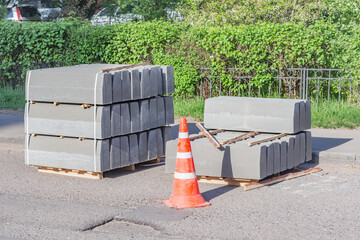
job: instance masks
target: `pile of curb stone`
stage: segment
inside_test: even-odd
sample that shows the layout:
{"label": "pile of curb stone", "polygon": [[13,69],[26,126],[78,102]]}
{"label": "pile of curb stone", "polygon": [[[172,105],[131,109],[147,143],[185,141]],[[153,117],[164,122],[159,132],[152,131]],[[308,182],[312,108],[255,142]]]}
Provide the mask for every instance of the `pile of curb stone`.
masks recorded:
{"label": "pile of curb stone", "polygon": [[[267,177],[295,167],[312,159],[312,149],[311,132],[306,130],[311,128],[311,110],[310,101],[304,100],[233,97],[217,97],[205,100],[204,125],[207,129],[220,129],[227,130],[214,136],[221,143],[245,134],[251,131],[255,131],[259,134],[246,139],[229,144],[222,145],[219,149],[210,144],[207,138],[197,139],[191,143],[196,171],[198,175],[217,177],[237,178],[261,180]],[[170,173],[174,171],[176,159],[176,140],[167,142],[166,172]],[[264,140],[280,135],[283,135],[270,141]],[[256,141],[260,142],[256,144],[251,144]]]}
{"label": "pile of curb stone", "polygon": [[172,66],[158,66],[150,65],[100,72],[104,69],[118,67],[120,65],[100,64],[74,66],[34,70],[27,72],[26,91],[26,99],[25,130],[26,134],[25,149],[25,163],[29,165],[96,172],[101,172],[124,167],[154,159],[165,155],[165,143],[172,138],[171,128],[167,125],[174,123],[173,98],[167,95],[174,93],[174,75]]}

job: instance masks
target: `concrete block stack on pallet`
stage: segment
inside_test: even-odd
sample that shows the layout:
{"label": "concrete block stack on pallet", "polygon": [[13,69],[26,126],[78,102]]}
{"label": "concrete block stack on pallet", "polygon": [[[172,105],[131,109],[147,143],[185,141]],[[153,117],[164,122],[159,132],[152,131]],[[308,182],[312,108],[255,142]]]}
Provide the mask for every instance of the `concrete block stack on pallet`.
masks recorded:
{"label": "concrete block stack on pallet", "polygon": [[[310,102],[306,100],[278,99],[256,98],[228,97],[218,97],[205,100],[204,125],[207,129],[222,129],[227,131],[219,133],[214,137],[221,143],[226,141],[245,134],[252,130],[260,133],[250,138],[230,144],[224,144],[220,149],[216,148],[205,138],[199,139],[192,141],[192,149],[196,171],[198,175],[204,176],[236,178],[260,180],[267,177],[295,167],[302,163],[310,161],[312,154],[311,132],[306,130],[311,128],[311,109]],[[175,167],[176,155],[176,141],[168,141],[167,146],[166,172],[173,172]],[[288,135],[269,141],[262,141],[284,133]],[[248,144],[256,141],[261,141],[258,144]]]}
{"label": "concrete block stack on pallet", "polygon": [[26,99],[25,130],[26,134],[25,163],[29,165],[94,172],[101,172],[124,167],[154,159],[165,155],[165,143],[172,138],[171,129],[168,125],[174,122],[173,98],[167,95],[174,93],[174,78],[172,66],[141,66],[106,72],[100,72],[104,69],[119,67],[119,65],[101,64],[91,64],[29,71],[27,75],[26,90]]}

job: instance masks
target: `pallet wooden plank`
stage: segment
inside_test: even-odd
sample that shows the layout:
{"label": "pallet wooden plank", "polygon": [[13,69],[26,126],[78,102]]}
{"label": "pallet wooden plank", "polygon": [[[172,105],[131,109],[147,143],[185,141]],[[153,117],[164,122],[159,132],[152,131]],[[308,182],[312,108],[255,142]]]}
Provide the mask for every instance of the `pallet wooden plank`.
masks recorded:
{"label": "pallet wooden plank", "polygon": [[317,172],[322,171],[322,169],[318,167],[314,167],[316,168],[312,168],[298,172],[294,173],[290,173],[282,175],[263,181],[261,181],[257,183],[249,183],[244,186],[244,191],[246,191],[254,189],[259,188],[270,185],[276,183],[288,180],[299,177],[307,175],[313,173]]}
{"label": "pallet wooden plank", "polygon": [[[53,174],[65,176],[75,177],[91,179],[103,179],[103,173],[101,172],[93,172],[80,170],[70,169],[66,169],[50,167],[38,166],[32,166],[37,168],[39,172],[49,174]],[[148,163],[153,164],[157,164],[161,162],[161,158],[165,156],[162,156],[155,159],[140,163],[138,164]],[[134,171],[136,170],[136,166],[137,165],[133,164],[131,165],[126,167],[120,168],[126,171]]]}
{"label": "pallet wooden plank", "polygon": [[[200,134],[195,136],[189,137],[190,141],[192,141],[198,139],[204,138],[207,137],[203,134]],[[208,132],[212,135],[215,135],[219,133],[226,131],[222,129],[217,129],[219,130],[213,130]]]}
{"label": "pallet wooden plank", "polygon": [[271,137],[256,141],[250,142],[248,144],[249,147],[262,143],[274,140],[288,135],[287,133],[284,133]]}
{"label": "pallet wooden plank", "polygon": [[122,168],[123,170],[128,171],[135,171],[135,166],[133,163],[132,165]]}
{"label": "pallet wooden plank", "polygon": [[158,157],[157,159],[151,160],[150,160],[143,163],[149,164],[156,163],[160,163],[161,162],[161,158],[163,157]]}
{"label": "pallet wooden plank", "polygon": [[246,184],[253,182],[257,182],[257,180],[245,179],[239,179],[225,178],[213,177],[197,176],[198,181],[199,183],[214,184],[232,186],[243,186]]}
{"label": "pallet wooden plank", "polygon": [[216,148],[220,148],[221,146],[221,144],[206,130],[200,123],[196,123],[196,125],[198,128],[209,140]]}
{"label": "pallet wooden plank", "polygon": [[236,143],[236,142],[248,139],[248,138],[253,137],[260,134],[259,132],[249,132],[251,133],[246,133],[241,135],[227,140],[219,143],[222,145]]}
{"label": "pallet wooden plank", "polygon": [[90,179],[101,179],[103,178],[103,174],[99,172],[94,172],[80,171],[76,172],[72,170],[66,169],[62,169],[46,167],[38,167],[38,172],[49,174],[52,174],[66,176],[83,178]]}

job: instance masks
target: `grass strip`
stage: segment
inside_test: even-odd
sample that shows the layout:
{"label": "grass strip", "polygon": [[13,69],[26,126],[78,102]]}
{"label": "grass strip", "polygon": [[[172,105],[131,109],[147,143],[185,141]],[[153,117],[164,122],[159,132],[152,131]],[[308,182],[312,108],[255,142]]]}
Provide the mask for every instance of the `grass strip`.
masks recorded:
{"label": "grass strip", "polygon": [[190,117],[194,119],[196,121],[203,121],[204,116],[204,99],[199,97],[195,98],[187,99],[182,98],[174,97],[174,114],[176,118],[183,117]]}
{"label": "grass strip", "polygon": [[343,127],[352,129],[360,126],[360,105],[355,103],[341,102],[340,104],[335,100],[330,100],[329,102],[325,101],[319,103],[317,106],[316,103],[312,102],[312,127],[329,128],[338,128]]}
{"label": "grass strip", "polygon": [[[322,101],[317,106],[315,102],[312,102],[312,127],[329,128],[338,128],[343,127],[352,129],[360,126],[360,104],[343,102],[339,105],[336,99],[328,101]],[[175,117],[190,117],[196,121],[203,121],[204,117],[204,99],[199,97],[188,99],[178,97],[174,97],[174,107]],[[25,103],[25,93],[24,88],[17,89],[7,88],[0,88],[0,109],[12,109],[17,110],[24,109]]]}
{"label": "grass strip", "polygon": [[24,109],[25,105],[25,92],[24,88],[17,89],[13,89],[9,87],[4,87],[6,88],[0,88],[0,109],[12,109],[17,110]]}

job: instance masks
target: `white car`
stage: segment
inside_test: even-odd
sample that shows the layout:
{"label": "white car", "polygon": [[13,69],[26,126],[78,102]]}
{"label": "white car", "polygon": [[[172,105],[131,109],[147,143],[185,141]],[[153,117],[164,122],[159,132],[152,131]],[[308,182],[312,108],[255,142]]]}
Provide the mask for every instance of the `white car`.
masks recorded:
{"label": "white car", "polygon": [[24,5],[13,5],[12,7],[8,8],[7,20],[12,21],[24,22],[29,21],[41,21],[41,15],[37,8],[35,7],[36,6],[23,4]]}
{"label": "white car", "polygon": [[42,20],[45,21],[55,21],[59,18],[62,17],[62,12],[61,8],[38,8],[39,13],[40,12]]}
{"label": "white car", "polygon": [[130,6],[130,5],[125,8],[127,9],[121,9],[119,6],[113,5],[103,9],[92,17],[90,22],[94,25],[100,25],[118,23],[122,23],[134,21],[142,21],[143,17],[140,15],[133,14],[132,11],[133,7]]}

